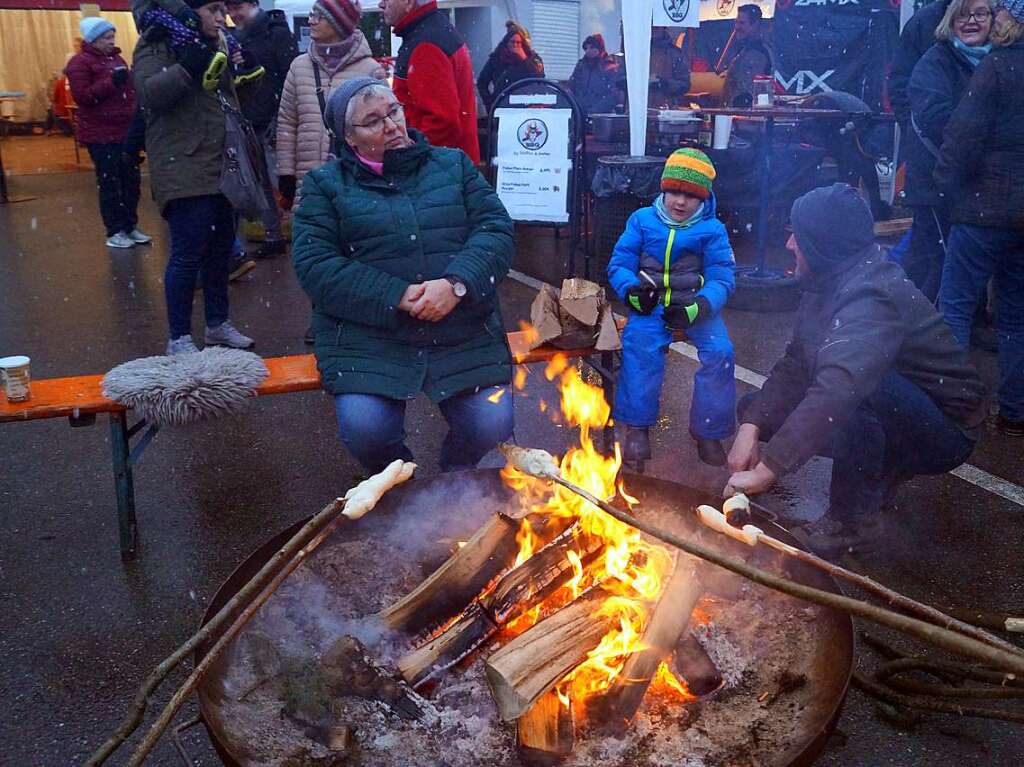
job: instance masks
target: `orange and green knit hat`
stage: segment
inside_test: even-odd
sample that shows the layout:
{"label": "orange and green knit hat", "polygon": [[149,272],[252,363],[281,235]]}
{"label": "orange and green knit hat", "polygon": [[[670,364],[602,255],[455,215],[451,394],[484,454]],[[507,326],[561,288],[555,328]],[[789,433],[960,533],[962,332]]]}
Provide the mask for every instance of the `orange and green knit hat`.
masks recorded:
{"label": "orange and green knit hat", "polygon": [[661,179],[661,190],[671,192],[684,192],[705,200],[710,196],[713,181],[716,175],[715,168],[706,154],[699,150],[691,148],[682,148],[674,151],[667,159]]}

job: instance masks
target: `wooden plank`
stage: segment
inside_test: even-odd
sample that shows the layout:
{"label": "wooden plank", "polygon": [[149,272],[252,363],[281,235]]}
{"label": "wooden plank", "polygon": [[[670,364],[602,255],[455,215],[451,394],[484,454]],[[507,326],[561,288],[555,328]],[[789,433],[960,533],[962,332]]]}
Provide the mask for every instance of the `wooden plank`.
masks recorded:
{"label": "wooden plank", "polygon": [[537,702],[517,720],[517,744],[520,757],[526,764],[547,767],[558,764],[571,754],[574,746],[574,723],[571,705],[564,705],[554,688],[540,697]]}

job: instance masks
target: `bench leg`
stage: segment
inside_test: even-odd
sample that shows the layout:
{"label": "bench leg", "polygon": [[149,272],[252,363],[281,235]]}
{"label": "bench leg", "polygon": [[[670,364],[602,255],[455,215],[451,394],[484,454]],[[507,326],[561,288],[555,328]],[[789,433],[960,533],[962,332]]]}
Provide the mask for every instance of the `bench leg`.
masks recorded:
{"label": "bench leg", "polygon": [[122,561],[128,562],[136,557],[137,530],[132,467],[129,458],[129,436],[127,424],[127,414],[123,412],[110,413],[111,446],[117,504],[120,544]]}
{"label": "bench leg", "polygon": [[[612,374],[614,362],[614,356],[612,352],[602,352],[600,366],[598,370],[601,379],[603,395],[610,409],[613,407],[615,395],[615,382]],[[602,435],[605,454],[610,456],[614,454],[614,430],[606,423],[602,430]]]}

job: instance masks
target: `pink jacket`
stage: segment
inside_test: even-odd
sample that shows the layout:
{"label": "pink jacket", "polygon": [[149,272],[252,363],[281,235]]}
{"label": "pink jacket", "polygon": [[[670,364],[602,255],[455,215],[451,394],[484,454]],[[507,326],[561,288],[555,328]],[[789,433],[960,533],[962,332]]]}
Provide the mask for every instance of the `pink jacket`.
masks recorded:
{"label": "pink jacket", "polygon": [[319,68],[325,103],[330,97],[332,91],[344,81],[358,77],[373,77],[384,80],[385,70],[372,58],[370,48],[362,33],[357,30],[358,40],[333,73],[328,72],[323,61],[317,54],[315,46],[311,46],[310,51],[297,57],[292,63],[285,81],[278,114],[276,156],[278,176],[295,176],[298,189],[305,173],[318,167],[327,161],[330,147],[317,93],[314,66]]}

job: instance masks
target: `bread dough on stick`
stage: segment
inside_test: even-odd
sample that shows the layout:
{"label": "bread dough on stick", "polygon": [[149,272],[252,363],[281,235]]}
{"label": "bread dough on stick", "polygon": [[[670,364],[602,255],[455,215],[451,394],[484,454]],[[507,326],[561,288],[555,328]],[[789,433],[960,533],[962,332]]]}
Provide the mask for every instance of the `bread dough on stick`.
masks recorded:
{"label": "bread dough on stick", "polygon": [[529,448],[524,448],[507,443],[499,444],[499,449],[513,467],[531,476],[539,478],[550,478],[559,476],[560,470],[553,456],[548,452],[541,449]]}
{"label": "bread dough on stick", "polygon": [[397,459],[379,473],[368,478],[349,490],[344,496],[345,506],[342,514],[349,519],[358,519],[374,508],[384,494],[393,487],[408,480],[413,474],[417,467],[415,463],[407,462]]}

